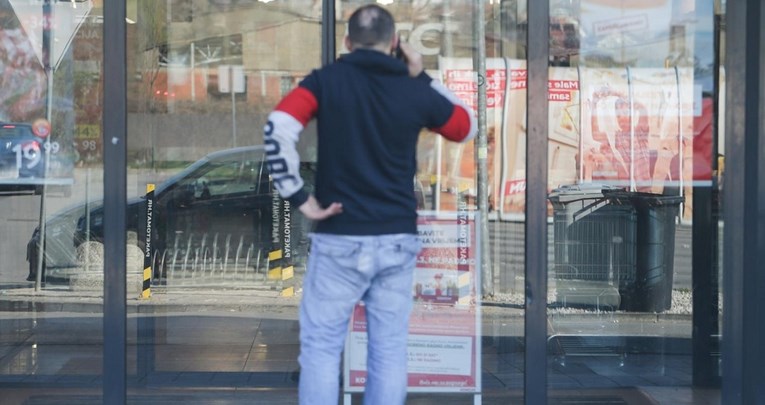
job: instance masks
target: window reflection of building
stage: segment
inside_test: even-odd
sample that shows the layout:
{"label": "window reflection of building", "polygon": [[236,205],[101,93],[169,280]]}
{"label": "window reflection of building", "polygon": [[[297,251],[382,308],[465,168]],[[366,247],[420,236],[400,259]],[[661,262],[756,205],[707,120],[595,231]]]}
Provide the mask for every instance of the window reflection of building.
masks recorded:
{"label": "window reflection of building", "polygon": [[578,18],[579,12],[572,7],[561,8],[553,9],[550,18],[550,48],[549,50],[551,66],[576,66],[578,57],[580,45],[579,34],[579,25]]}
{"label": "window reflection of building", "polygon": [[[144,79],[138,85],[145,87],[137,94],[149,94],[151,99],[144,98],[143,102],[155,106],[148,109],[155,112],[168,111],[167,107],[224,112],[229,106],[229,97],[222,93],[218,81],[218,67],[222,65],[244,66],[246,85],[245,93],[236,94],[235,99],[256,106],[274,103],[285,92],[284,83],[293,83],[295,78],[303,75],[320,61],[320,23],[313,10],[314,0],[301,0],[274,2],[265,2],[254,0],[218,0],[214,1],[174,0],[168,3],[170,9],[165,11],[159,4],[144,5],[143,17],[152,14],[152,18],[141,19],[138,23],[145,25],[142,31],[145,56],[139,59],[136,69]],[[146,24],[156,25],[156,29],[147,29]],[[168,18],[157,16],[167,12]],[[295,42],[289,38],[302,38]],[[292,46],[279,46],[287,42]],[[151,61],[152,53],[156,59]]]}

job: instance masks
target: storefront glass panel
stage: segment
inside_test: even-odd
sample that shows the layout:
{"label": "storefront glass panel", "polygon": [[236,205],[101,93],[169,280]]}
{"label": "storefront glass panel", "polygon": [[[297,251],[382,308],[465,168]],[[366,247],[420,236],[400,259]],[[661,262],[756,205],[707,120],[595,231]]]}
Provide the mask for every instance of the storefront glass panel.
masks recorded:
{"label": "storefront glass panel", "polygon": [[[0,271],[0,402],[25,403],[49,399],[78,388],[98,386],[102,373],[103,345],[102,330],[103,246],[98,239],[81,238],[77,231],[88,211],[98,210],[103,193],[103,166],[100,147],[102,111],[102,7],[100,1],[55,2],[2,0],[0,4],[0,146],[0,210],[2,214],[0,252],[3,261]],[[92,393],[98,399],[100,390]]]}
{"label": "storefront glass panel", "polygon": [[[436,401],[451,393],[454,400],[474,392],[501,402],[522,401],[524,337],[523,191],[525,187],[525,140],[521,130],[525,121],[525,93],[519,73],[525,65],[523,49],[526,34],[515,23],[519,17],[517,6],[505,2],[486,1],[481,11],[472,0],[431,2],[392,1],[383,2],[396,19],[398,36],[422,54],[426,72],[451,90],[465,103],[486,118],[486,180],[480,180],[478,140],[462,144],[452,143],[425,129],[419,138],[415,187],[420,203],[420,232],[425,244],[416,272],[414,320],[411,324],[410,388],[414,397],[426,397]],[[476,234],[481,226],[480,200],[485,199],[488,209],[484,216],[488,230],[479,243],[489,254],[476,253],[468,272],[476,274],[476,302],[461,306],[460,269],[453,272],[444,265],[432,266],[435,249],[428,245],[437,226],[429,219],[437,218],[445,224],[458,224],[462,215],[474,220]],[[455,285],[454,308],[441,308],[462,330],[445,334],[454,337],[475,336],[476,345],[473,349],[451,354],[441,351],[438,355],[441,368],[431,367],[429,372],[421,372],[425,364],[416,341],[432,339],[438,332],[439,322],[434,302],[448,302],[451,284]],[[480,382],[475,388],[469,380],[456,397],[449,383],[447,365],[473,363],[481,370],[476,376]],[[337,56],[347,52],[342,43],[346,22],[352,12],[366,1],[342,1],[339,5],[337,27]],[[479,45],[483,46],[486,57],[486,73],[479,78],[477,63]],[[479,106],[479,87],[485,87],[485,107]],[[475,22],[478,9],[482,14],[482,27],[477,28]],[[480,195],[481,181],[485,181],[487,194]],[[484,46],[479,44],[478,35],[484,35]],[[477,322],[476,332],[467,330]],[[458,226],[446,232],[459,232]]]}
{"label": "storefront glass panel", "polygon": [[[716,80],[714,39],[723,25],[711,2],[668,0],[633,2],[599,0],[550,1],[548,188],[548,394],[552,401],[616,402],[688,401],[692,387],[719,384],[720,284],[719,188],[724,162],[723,136],[714,130],[725,103],[713,103],[725,80]],[[322,60],[322,0],[126,0],[128,94],[127,223],[128,387],[132,399],[164,397],[205,399],[296,401],[299,374],[297,313],[311,224],[275,194],[264,166],[262,128],[274,105]],[[414,190],[419,200],[420,234],[425,240],[411,292],[416,303],[411,330],[410,373],[411,399],[436,403],[483,394],[483,403],[522,403],[524,382],[526,126],[527,116],[527,1],[484,0],[482,27],[477,28],[473,0],[413,1],[377,0],[395,15],[398,34],[424,56],[425,70],[485,117],[486,151],[476,143],[452,144],[425,130],[420,134]],[[44,1],[0,0],[1,128],[9,158],[0,169],[4,265],[0,267],[0,399],[44,401],[75,394],[81,403],[99,403],[102,368],[103,224],[103,140],[102,0],[50,1],[54,24],[46,25]],[[350,331],[340,389],[356,403],[363,388],[365,327],[361,316]],[[364,1],[344,0],[334,4],[336,57],[343,56],[347,18]],[[316,127],[310,123],[300,138],[301,169],[310,188],[315,162]],[[479,43],[484,44],[486,74],[479,78],[476,60]],[[5,140],[24,132],[33,132],[21,142]],[[484,216],[478,209],[482,200],[489,206]],[[694,307],[701,293],[707,305]],[[477,167],[485,157],[486,173]]]}
{"label": "storefront glass panel", "polygon": [[[136,291],[128,284],[128,356],[134,358],[137,366],[128,370],[129,380],[169,390],[167,396],[180,386],[199,388],[223,387],[257,391],[264,388],[290,390],[285,400],[296,394],[298,365],[297,307],[307,251],[306,223],[298,212],[275,195],[264,163],[263,133],[267,115],[310,69],[321,64],[321,2],[308,1],[138,1],[128,1],[128,12],[133,11],[136,20],[128,32],[128,181],[135,191],[128,203],[128,229],[135,229],[145,253]],[[311,180],[315,131],[309,126],[300,139],[304,178]],[[252,394],[252,398],[267,399],[269,394]]]}
{"label": "storefront glass panel", "polygon": [[[690,399],[693,385],[711,385],[719,376],[719,316],[717,250],[717,218],[693,213],[710,211],[714,204],[715,170],[714,61],[715,17],[713,3],[665,0],[642,2],[580,0],[574,1],[550,1],[549,139],[549,181],[550,253],[548,281],[548,384],[550,397],[586,400],[665,398],[668,391],[683,392]],[[704,294],[710,304],[695,308],[693,294]],[[700,232],[709,245],[694,246]]]}

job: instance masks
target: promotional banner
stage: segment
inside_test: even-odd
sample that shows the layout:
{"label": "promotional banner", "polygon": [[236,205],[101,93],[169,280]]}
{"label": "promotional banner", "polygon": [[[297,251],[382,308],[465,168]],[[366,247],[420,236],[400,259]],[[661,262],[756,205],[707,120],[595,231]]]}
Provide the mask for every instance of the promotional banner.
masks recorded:
{"label": "promotional banner", "polygon": [[640,180],[647,179],[649,183],[649,191],[656,194],[682,194],[684,186],[691,184],[692,176],[693,133],[693,119],[694,91],[692,69],[630,69],[633,97],[633,119],[636,123],[635,133],[637,137],[648,135],[646,151],[649,161],[648,176],[640,175]]}
{"label": "promotional banner", "polygon": [[566,68],[550,67],[548,75],[549,126],[548,175],[548,190],[567,184],[573,184],[577,183],[579,144],[581,132],[580,111],[581,96],[578,70],[574,68]]}
{"label": "promotional banner", "polygon": [[694,135],[694,105],[700,103],[696,96],[692,70],[676,68],[588,69],[579,69],[582,86],[581,120],[582,124],[581,147],[582,160],[579,165],[579,182],[614,185],[628,190],[664,195],[682,195],[686,197],[682,216],[686,219],[691,218],[694,150],[694,142],[712,142]]}
{"label": "promotional banner", "polygon": [[[693,177],[694,153],[708,153],[693,146],[695,142],[712,142],[695,133],[694,118],[702,113],[701,102],[691,68],[597,68],[551,67],[548,74],[549,128],[548,190],[552,190],[566,184],[593,183],[611,185],[634,191],[686,196],[686,204],[692,201],[692,185],[703,179]],[[489,211],[498,211],[501,219],[521,218],[525,209],[526,167],[526,69],[524,60],[488,58],[485,82],[487,95],[487,123]],[[422,209],[453,210],[457,205],[456,193],[466,193],[469,205],[476,203],[477,175],[473,142],[458,144],[445,141],[430,132],[421,135],[418,156],[419,167],[418,180],[430,198],[424,198]],[[439,73],[445,85],[470,107],[477,108],[478,77],[469,58],[441,57]],[[691,211],[686,209],[683,216],[689,217]]]}
{"label": "promotional banner", "polygon": [[[474,141],[463,143],[450,142],[431,132],[425,132],[421,135],[418,147],[418,180],[429,187],[435,195],[421,208],[428,209],[454,211],[457,206],[456,196],[458,192],[467,193],[474,204],[477,194]],[[485,82],[487,90],[487,106],[486,110],[489,178],[489,206],[496,207],[499,178],[496,169],[500,164],[500,155],[496,153],[498,141],[502,133],[503,115],[507,84],[507,72],[504,59],[487,59],[487,76],[480,81]],[[455,58],[439,57],[439,71],[430,73],[439,80],[467,105],[477,112],[477,98],[478,78],[472,66],[472,60],[468,58]]]}
{"label": "promotional banner", "polygon": [[[479,271],[475,219],[467,210],[436,215],[421,212],[418,231],[424,247],[417,257],[412,293],[415,303],[410,319],[408,345],[408,390],[420,392],[455,392],[480,393],[480,309],[478,302],[480,296],[478,276]],[[346,345],[344,361],[344,377],[345,393],[362,392],[366,381],[367,327],[364,305],[360,303],[354,310]]]}
{"label": "promotional banner", "polygon": [[525,173],[526,159],[526,140],[527,132],[526,121],[527,73],[525,60],[507,60],[510,82],[503,108],[503,130],[501,138],[501,148],[502,154],[499,210],[502,217],[506,214],[520,214],[524,212],[525,202],[526,177]]}
{"label": "promotional banner", "polygon": [[[641,188],[650,187],[646,183],[649,176],[645,158],[647,143],[647,133],[645,108],[638,104],[633,106],[644,112],[639,117],[635,130],[636,137],[632,138],[630,113],[632,106],[630,96],[628,72],[624,69],[580,69],[582,88],[582,103],[581,107],[582,123],[581,149],[583,158],[581,163],[579,179],[581,183],[595,182],[629,188],[633,185],[631,181],[635,173],[641,180]],[[633,159],[633,155],[637,155],[637,159]]]}
{"label": "promotional banner", "polygon": [[71,61],[71,53],[65,52],[70,46],[74,33],[89,9],[83,4],[76,19],[71,13],[72,2],[51,2],[51,8],[46,15],[43,2],[13,1],[0,6],[0,69],[3,73],[0,77],[0,137],[0,192],[7,193],[33,191],[40,193],[44,185],[65,186],[57,189],[67,193],[73,181],[73,171],[77,153],[72,142],[73,134],[73,73],[71,64],[63,64],[59,73],[70,78],[58,82],[55,88],[50,86],[55,82],[45,72],[41,57],[43,53],[41,40],[44,26],[58,31],[52,32],[51,67],[51,76],[56,72],[56,68],[61,60]]}

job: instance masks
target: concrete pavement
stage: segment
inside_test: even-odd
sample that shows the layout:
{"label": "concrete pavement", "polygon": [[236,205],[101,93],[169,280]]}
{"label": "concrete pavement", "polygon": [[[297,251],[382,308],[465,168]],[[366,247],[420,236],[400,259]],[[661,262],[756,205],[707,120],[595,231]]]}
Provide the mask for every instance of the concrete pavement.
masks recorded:
{"label": "concrete pavement", "polygon": [[[128,298],[128,364],[132,403],[191,404],[296,403],[298,338],[297,309],[299,297],[279,297],[276,290],[201,290],[180,292],[155,290],[150,300]],[[549,384],[560,404],[574,397],[633,404],[678,403],[695,398],[691,386],[690,317],[686,315],[550,310],[549,322]],[[81,390],[100,384],[102,357],[102,301],[101,294],[50,290],[35,292],[30,288],[3,289],[0,295],[0,393],[0,404],[28,404],[99,403],[98,392]],[[481,307],[483,404],[520,403],[523,381],[523,310],[516,305],[485,301]],[[472,403],[472,396],[412,395],[408,404],[445,404]],[[67,397],[47,393],[49,389],[71,388]],[[670,394],[674,395],[671,403],[660,399]],[[22,402],[9,402],[18,394]]]}

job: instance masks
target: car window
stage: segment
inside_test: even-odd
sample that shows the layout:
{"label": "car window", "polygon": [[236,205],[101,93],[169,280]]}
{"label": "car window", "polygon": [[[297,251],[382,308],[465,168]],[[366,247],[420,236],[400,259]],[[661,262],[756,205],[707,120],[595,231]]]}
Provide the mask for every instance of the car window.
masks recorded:
{"label": "car window", "polygon": [[256,192],[259,185],[261,162],[252,160],[244,160],[240,161],[221,161],[211,162],[192,176],[184,179],[180,182],[180,186],[192,191],[195,199],[215,199],[237,194],[252,193]]}
{"label": "car window", "polygon": [[26,126],[16,125],[9,125],[5,126],[0,126],[0,138],[28,137],[33,136],[30,128]]}

